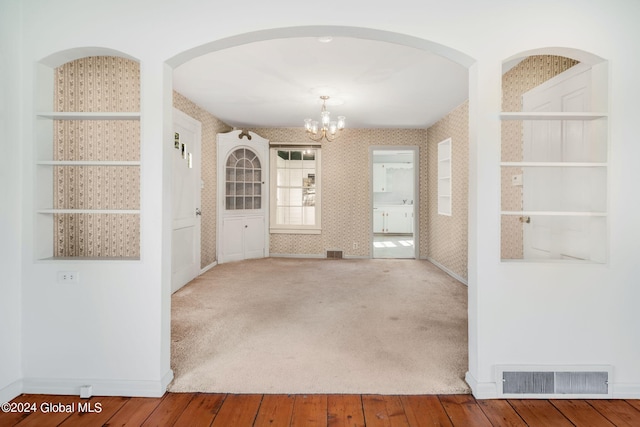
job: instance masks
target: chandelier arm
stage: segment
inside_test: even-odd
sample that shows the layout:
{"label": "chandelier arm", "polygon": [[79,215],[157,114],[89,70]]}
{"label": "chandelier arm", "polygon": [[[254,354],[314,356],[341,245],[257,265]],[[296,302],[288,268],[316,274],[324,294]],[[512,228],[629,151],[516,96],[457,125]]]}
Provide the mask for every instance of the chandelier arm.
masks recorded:
{"label": "chandelier arm", "polygon": [[312,140],[313,141],[318,142],[322,140],[325,135],[324,135],[325,133],[323,129],[318,138],[314,138],[311,133],[310,131],[306,131],[308,138]]}
{"label": "chandelier arm", "polygon": [[328,142],[332,142],[337,138],[336,135],[332,136],[329,136],[331,135],[324,132],[323,133],[325,138]]}

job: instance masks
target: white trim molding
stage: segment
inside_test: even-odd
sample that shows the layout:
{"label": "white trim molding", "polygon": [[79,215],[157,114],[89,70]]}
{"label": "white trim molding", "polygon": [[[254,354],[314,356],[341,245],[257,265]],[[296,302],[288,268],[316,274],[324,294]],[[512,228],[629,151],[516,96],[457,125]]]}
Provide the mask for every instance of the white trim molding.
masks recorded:
{"label": "white trim molding", "polygon": [[467,371],[465,375],[465,380],[470,387],[473,395],[476,399],[494,399],[498,398],[497,388],[495,382],[478,382],[474,376],[468,371]]}
{"label": "white trim molding", "polygon": [[23,393],[23,387],[22,380],[17,380],[10,384],[0,390],[0,404],[11,401],[16,397]]}
{"label": "white trim molding", "polygon": [[468,280],[450,270],[446,267],[432,258],[430,257],[426,257],[425,259],[430,262],[443,271],[455,279],[468,286]]}
{"label": "white trim molding", "polygon": [[640,399],[640,383],[621,383],[619,384],[613,383],[609,385],[612,389],[612,394],[614,399]]}
{"label": "white trim molding", "polygon": [[215,261],[201,269],[200,274],[203,274],[208,271],[214,267],[218,265],[217,261]]}
{"label": "white trim molding", "polygon": [[168,386],[173,379],[173,371],[169,370],[159,381],[130,380],[77,379],[26,378],[22,380],[22,393],[39,394],[80,395],[81,388],[85,386],[92,386],[92,394],[100,396],[154,397],[160,397],[164,395]]}

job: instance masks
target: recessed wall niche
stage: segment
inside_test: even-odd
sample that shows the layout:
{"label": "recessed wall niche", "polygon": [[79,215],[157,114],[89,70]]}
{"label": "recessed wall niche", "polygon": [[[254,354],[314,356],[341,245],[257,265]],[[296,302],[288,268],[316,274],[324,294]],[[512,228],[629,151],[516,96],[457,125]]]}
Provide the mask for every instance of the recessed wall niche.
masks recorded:
{"label": "recessed wall niche", "polygon": [[136,61],[116,56],[90,56],[68,62],[54,69],[44,66],[39,67],[39,97],[37,119],[36,245],[38,258],[113,259],[140,259],[140,226],[139,222],[140,196],[140,78],[139,65]]}
{"label": "recessed wall niche", "polygon": [[607,79],[606,63],[589,65],[567,57],[547,55],[525,57],[503,75],[501,171],[501,256],[502,260],[589,262],[606,262],[607,195]]}

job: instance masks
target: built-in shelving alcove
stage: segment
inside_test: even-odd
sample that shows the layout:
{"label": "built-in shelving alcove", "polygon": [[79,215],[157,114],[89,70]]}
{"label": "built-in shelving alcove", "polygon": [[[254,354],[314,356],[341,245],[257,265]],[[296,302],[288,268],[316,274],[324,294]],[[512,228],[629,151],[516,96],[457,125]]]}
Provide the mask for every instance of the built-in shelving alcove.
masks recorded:
{"label": "built-in shelving alcove", "polygon": [[37,96],[35,116],[35,170],[35,254],[37,259],[61,259],[135,260],[140,258],[140,74],[138,61],[116,56],[89,56],[67,62],[55,68],[40,64],[37,70]]}

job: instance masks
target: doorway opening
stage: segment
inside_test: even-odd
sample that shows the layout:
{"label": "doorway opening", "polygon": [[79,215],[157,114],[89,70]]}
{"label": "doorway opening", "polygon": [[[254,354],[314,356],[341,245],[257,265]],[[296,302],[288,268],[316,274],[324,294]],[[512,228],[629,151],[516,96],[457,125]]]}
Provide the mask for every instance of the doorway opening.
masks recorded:
{"label": "doorway opening", "polygon": [[372,258],[381,258],[416,259],[417,233],[416,220],[418,213],[417,193],[418,173],[417,160],[418,147],[371,147],[371,169],[372,185],[371,189],[372,211]]}

